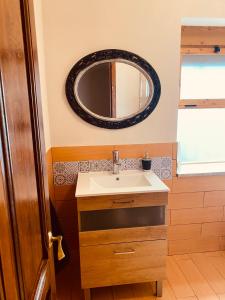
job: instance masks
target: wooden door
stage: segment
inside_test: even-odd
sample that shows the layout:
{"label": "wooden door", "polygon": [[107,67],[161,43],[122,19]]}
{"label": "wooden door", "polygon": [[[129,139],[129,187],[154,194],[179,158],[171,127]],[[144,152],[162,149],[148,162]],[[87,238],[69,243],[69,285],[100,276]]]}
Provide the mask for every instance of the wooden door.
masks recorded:
{"label": "wooden door", "polygon": [[26,299],[55,299],[55,288],[54,269],[52,251],[49,247],[48,234],[51,230],[45,164],[45,152],[42,123],[42,114],[40,100],[40,93],[34,21],[33,6],[32,0],[0,0],[0,137],[0,272],[0,292],[1,298],[9,300]]}

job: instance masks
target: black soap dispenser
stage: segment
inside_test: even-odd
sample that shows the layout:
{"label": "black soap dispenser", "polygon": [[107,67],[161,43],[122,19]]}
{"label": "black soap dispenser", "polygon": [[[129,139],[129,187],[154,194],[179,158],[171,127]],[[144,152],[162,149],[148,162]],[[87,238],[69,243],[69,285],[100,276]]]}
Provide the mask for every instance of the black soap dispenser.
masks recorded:
{"label": "black soap dispenser", "polygon": [[151,168],[151,160],[147,152],[146,151],[144,158],[142,158],[142,167],[144,171],[149,171]]}

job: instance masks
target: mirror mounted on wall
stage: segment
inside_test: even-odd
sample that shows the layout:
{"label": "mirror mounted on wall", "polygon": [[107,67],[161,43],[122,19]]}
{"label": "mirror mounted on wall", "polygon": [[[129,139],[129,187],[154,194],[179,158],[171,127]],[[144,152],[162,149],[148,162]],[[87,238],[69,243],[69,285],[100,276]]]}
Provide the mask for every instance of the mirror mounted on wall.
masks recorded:
{"label": "mirror mounted on wall", "polygon": [[104,128],[117,129],[129,127],[141,122],[151,114],[157,105],[160,97],[161,90],[160,81],[156,72],[148,62],[139,56],[133,53],[124,50],[108,49],[89,54],[80,60],[73,66],[68,75],[66,82],[66,95],[69,103],[74,112],[87,122],[93,125]]}

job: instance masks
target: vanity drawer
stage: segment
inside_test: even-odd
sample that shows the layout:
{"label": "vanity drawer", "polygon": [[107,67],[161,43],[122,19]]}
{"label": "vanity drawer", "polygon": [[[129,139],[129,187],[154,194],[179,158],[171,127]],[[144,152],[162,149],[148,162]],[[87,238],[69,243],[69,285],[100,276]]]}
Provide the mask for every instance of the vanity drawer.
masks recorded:
{"label": "vanity drawer", "polygon": [[101,196],[85,197],[77,198],[77,203],[78,211],[101,210],[101,209],[124,208],[135,207],[154,206],[167,205],[168,201],[168,193],[160,192],[155,193],[138,194],[126,195],[117,195]]}
{"label": "vanity drawer", "polygon": [[127,243],[80,247],[81,278],[82,288],[88,288],[104,286],[116,285],[133,283],[153,281],[165,279],[166,275],[166,269],[165,269],[167,250],[167,242],[164,240],[159,240],[155,241],[150,241]]}
{"label": "vanity drawer", "polygon": [[79,215],[79,228],[81,232],[90,231],[105,230],[131,228],[137,228],[144,227],[165,225],[166,207],[164,206],[149,206],[147,207],[143,207],[121,208],[109,209],[86,211],[81,211]]}
{"label": "vanity drawer", "polygon": [[79,238],[80,246],[86,246],[104,244],[120,243],[138,241],[162,240],[167,238],[167,225],[162,225],[160,226],[150,226],[142,227],[126,228],[107,230],[88,231],[84,232],[79,232]]}

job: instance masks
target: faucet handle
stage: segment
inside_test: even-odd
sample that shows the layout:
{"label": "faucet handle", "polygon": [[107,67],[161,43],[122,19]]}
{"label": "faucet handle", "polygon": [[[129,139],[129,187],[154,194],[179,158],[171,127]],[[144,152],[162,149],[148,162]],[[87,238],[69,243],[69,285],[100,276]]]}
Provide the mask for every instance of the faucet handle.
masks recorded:
{"label": "faucet handle", "polygon": [[116,150],[116,149],[111,152],[113,153],[119,153],[119,150]]}

